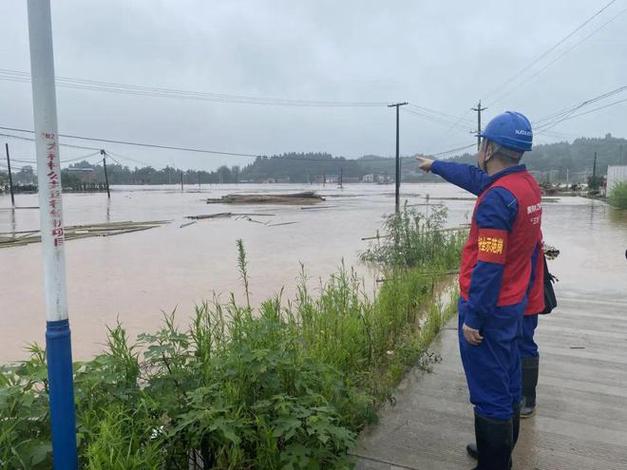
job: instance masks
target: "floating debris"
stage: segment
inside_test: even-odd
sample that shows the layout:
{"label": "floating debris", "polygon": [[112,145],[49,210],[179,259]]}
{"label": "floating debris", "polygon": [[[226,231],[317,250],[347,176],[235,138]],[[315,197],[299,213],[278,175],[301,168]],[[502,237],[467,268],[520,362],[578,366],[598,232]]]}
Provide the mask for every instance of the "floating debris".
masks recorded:
{"label": "floating debris", "polygon": [[229,218],[233,216],[234,214],[230,212],[222,212],[220,213],[208,214],[202,215],[190,216],[186,216],[187,219],[198,220],[210,219],[223,218]]}
{"label": "floating debris", "polygon": [[278,226],[289,225],[299,223],[295,221],[291,221],[289,222],[285,222],[273,224],[269,224],[268,227],[274,227]]}
{"label": "floating debris", "polygon": [[223,203],[226,204],[293,204],[297,205],[306,204],[315,204],[326,199],[314,192],[300,192],[302,193],[280,194],[232,194],[223,196],[220,198],[210,198],[206,200],[207,204]]}
{"label": "floating debris", "polygon": [[179,228],[183,228],[197,223],[197,220],[195,220],[193,221],[181,224]]}
{"label": "floating debris", "polygon": [[243,213],[223,212],[218,213],[197,215],[193,216],[187,216],[184,218],[195,220],[215,219],[236,217],[238,218],[254,216],[259,217],[274,217],[276,214],[262,213]]}
{"label": "floating debris", "polygon": [[313,210],[326,209],[340,207],[336,205],[327,205],[325,206],[306,207],[301,207],[301,210]]}
{"label": "floating debris", "polygon": [[[68,226],[64,227],[64,236],[65,240],[69,240],[93,237],[103,237],[123,234],[146,230],[160,226],[170,221],[156,221],[136,222],[128,221],[108,223]],[[39,230],[0,233],[0,248],[7,248],[26,245],[33,243],[37,243],[41,241],[41,235]]]}

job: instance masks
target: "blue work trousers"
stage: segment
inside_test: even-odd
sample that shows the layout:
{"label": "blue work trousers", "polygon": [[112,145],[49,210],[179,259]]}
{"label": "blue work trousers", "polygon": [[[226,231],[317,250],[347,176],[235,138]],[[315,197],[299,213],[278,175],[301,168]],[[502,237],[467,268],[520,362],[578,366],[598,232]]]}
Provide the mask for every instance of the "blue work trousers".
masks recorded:
{"label": "blue work trousers", "polygon": [[486,317],[480,331],[484,341],[478,346],[474,346],[467,342],[463,335],[462,326],[464,322],[465,312],[468,307],[467,302],[460,298],[459,305],[459,347],[470,395],[470,400],[477,414],[486,418],[501,420],[511,419],[513,407],[521,401],[521,377],[520,342],[522,337],[523,315],[526,302],[513,306],[499,307]]}

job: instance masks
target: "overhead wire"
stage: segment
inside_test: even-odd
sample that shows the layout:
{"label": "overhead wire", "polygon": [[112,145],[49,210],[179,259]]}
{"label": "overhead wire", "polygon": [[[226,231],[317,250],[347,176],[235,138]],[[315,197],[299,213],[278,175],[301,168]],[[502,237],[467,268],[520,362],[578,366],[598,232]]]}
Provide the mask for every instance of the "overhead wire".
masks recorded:
{"label": "overhead wire", "polygon": [[[348,108],[382,107],[387,106],[387,102],[323,100],[315,100],[251,96],[166,88],[145,86],[59,76],[55,78],[57,86],[67,88],[92,91],[98,91],[118,94],[207,101],[220,103],[278,106],[309,107]],[[0,80],[19,82],[28,82],[32,79],[27,72],[16,70],[0,68]]]}
{"label": "overhead wire", "polygon": [[624,92],[627,91],[627,85],[626,85],[589,99],[558,112],[535,121],[534,122],[537,131],[543,131],[551,128],[563,121],[572,118],[574,113],[585,107]]}
{"label": "overhead wire", "polygon": [[[58,136],[71,139],[106,143],[140,147],[182,151],[196,153],[231,156],[252,157],[257,158],[257,154],[230,152],[209,149],[178,146],[140,142],[120,140],[105,138],[81,136],[80,135],[66,134],[59,133]],[[33,134],[34,130],[4,126],[0,126],[0,130]],[[100,149],[85,147],[94,150],[100,150]],[[24,139],[27,140],[35,140],[33,139]],[[0,135],[7,135],[1,133]]]}
{"label": "overhead wire", "polygon": [[[99,151],[100,149],[98,148],[86,146],[63,143],[59,142],[58,145],[62,147],[73,148],[78,149]],[[11,138],[18,140],[28,141],[31,142],[35,142],[35,138],[22,136],[0,132],[0,136]],[[28,132],[33,133],[33,131],[26,130],[23,132]]]}
{"label": "overhead wire", "polygon": [[538,70],[532,75],[522,81],[515,87],[505,91],[494,99],[489,105],[493,105],[503,100],[503,99],[520,90],[522,86],[527,84],[536,78],[554,64],[560,60],[566,55],[608,25],[613,22],[627,11],[627,8],[620,11],[612,18],[575,43],[565,50],[542,68]]}
{"label": "overhead wire", "polygon": [[[413,109],[409,109],[401,108],[403,112],[411,114],[435,123],[440,124],[446,126],[452,125],[450,119],[445,119],[441,117],[419,112]],[[466,132],[468,130],[460,125],[455,125],[454,122],[452,127],[456,127],[460,131]]]}
{"label": "overhead wire", "polygon": [[434,153],[430,153],[429,155],[434,157],[462,151],[462,150],[466,150],[474,147],[477,145],[476,142],[471,144],[447,150],[441,151]]}
{"label": "overhead wire", "polygon": [[[100,150],[89,154],[73,158],[65,159],[60,160],[61,163],[68,163],[77,161],[81,160],[85,160],[100,154]],[[37,164],[37,160],[30,160],[16,159],[12,157],[11,156],[11,161],[13,162],[33,164]]]}
{"label": "overhead wire", "polygon": [[[484,98],[490,97],[516,82],[529,70],[536,64],[542,60],[559,47],[584,28],[591,22],[614,4],[618,0],[610,0],[609,2],[569,33],[534,59],[519,70],[500,85],[484,96]],[[488,105],[492,105],[495,101],[488,103]]]}
{"label": "overhead wire", "polygon": [[575,114],[566,115],[557,120],[540,127],[538,133],[541,134],[546,134],[547,130],[551,129],[561,123],[565,121],[593,113],[603,109],[627,102],[627,99],[623,99],[601,106],[597,107],[587,111]]}
{"label": "overhead wire", "polygon": [[[407,107],[412,108],[416,112],[418,112],[430,117],[432,116],[436,117],[441,120],[445,121],[449,123],[454,122],[458,119],[458,116],[450,114],[410,102]],[[473,124],[468,120],[464,120],[469,125]],[[401,108],[406,110],[408,108]]]}

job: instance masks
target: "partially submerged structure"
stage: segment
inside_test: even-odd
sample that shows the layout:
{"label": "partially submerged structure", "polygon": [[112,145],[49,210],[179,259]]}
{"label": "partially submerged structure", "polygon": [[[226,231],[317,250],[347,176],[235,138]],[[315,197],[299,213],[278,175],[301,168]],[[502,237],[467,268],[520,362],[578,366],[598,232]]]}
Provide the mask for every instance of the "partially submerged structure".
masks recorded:
{"label": "partially submerged structure", "polygon": [[315,204],[325,200],[325,198],[313,192],[299,192],[301,193],[279,194],[231,194],[223,196],[220,198],[210,198],[206,200],[208,204],[216,203],[229,204],[291,204],[298,205]]}

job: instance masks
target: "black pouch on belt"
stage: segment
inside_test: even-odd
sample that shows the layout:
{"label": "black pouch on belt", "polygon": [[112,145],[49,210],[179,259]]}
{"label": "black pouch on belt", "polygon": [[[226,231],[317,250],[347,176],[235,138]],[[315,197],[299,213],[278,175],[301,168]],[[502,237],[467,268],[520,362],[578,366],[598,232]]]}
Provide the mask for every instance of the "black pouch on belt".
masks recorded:
{"label": "black pouch on belt", "polygon": [[553,309],[557,307],[557,301],[555,293],[553,287],[553,283],[560,281],[549,272],[546,257],[544,257],[544,297],[545,309],[540,313],[545,314],[549,314]]}

